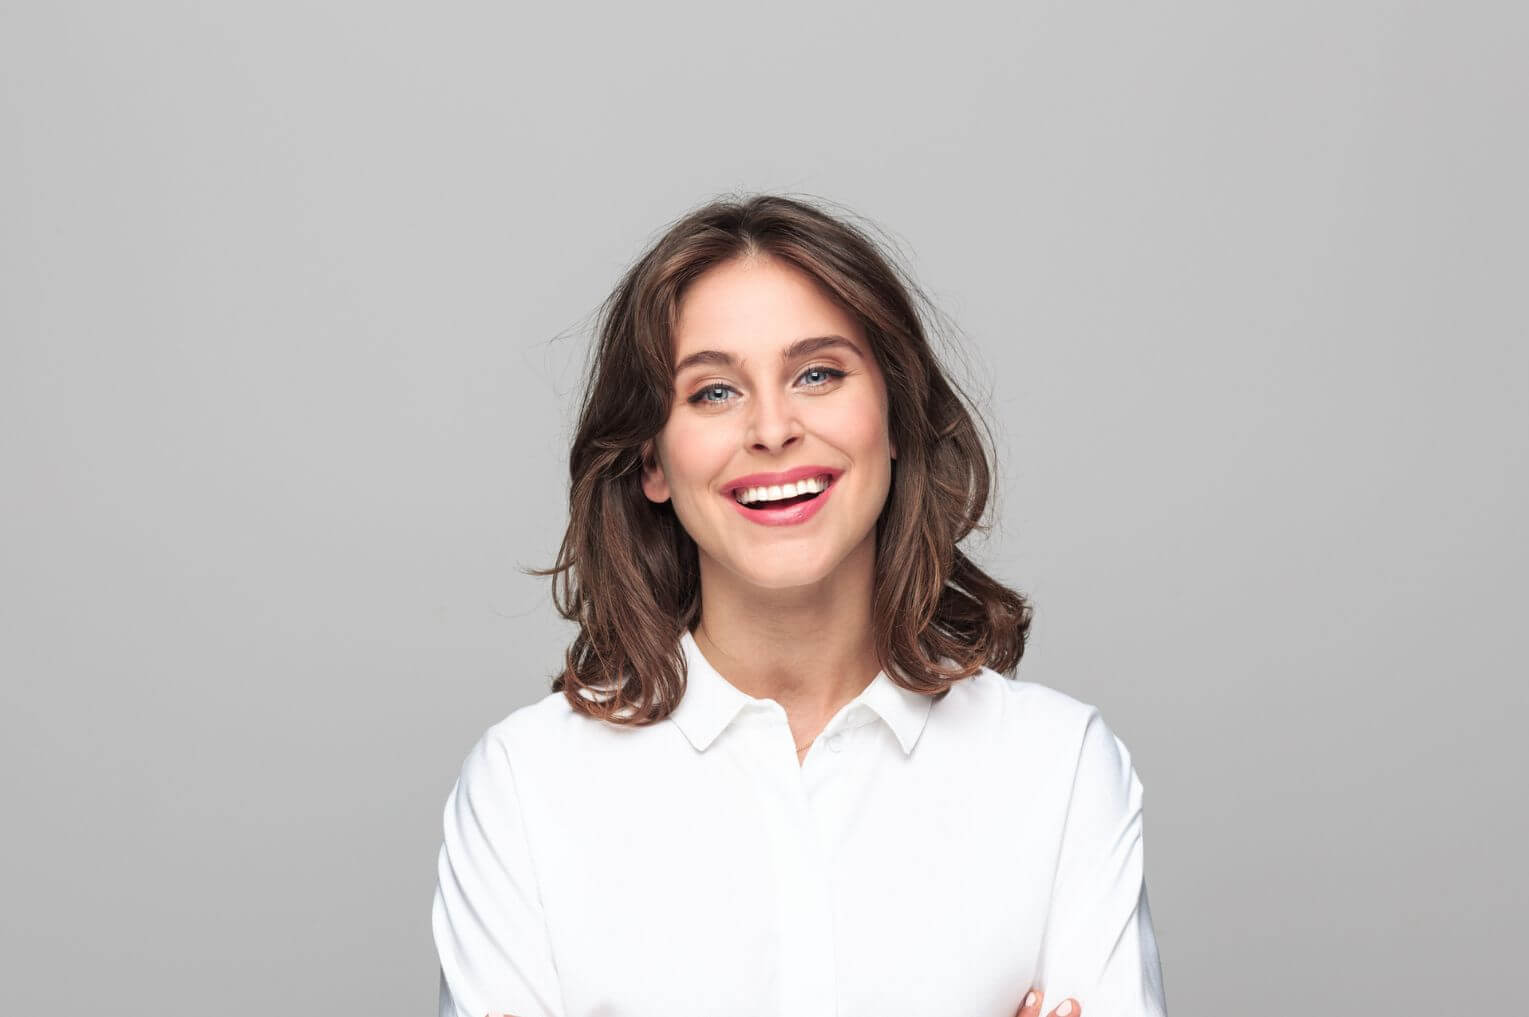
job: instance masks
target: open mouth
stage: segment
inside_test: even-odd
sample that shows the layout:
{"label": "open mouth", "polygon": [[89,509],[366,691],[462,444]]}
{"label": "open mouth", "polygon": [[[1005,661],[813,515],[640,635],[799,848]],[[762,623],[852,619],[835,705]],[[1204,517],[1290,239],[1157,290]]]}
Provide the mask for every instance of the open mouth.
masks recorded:
{"label": "open mouth", "polygon": [[825,472],[790,484],[759,486],[734,490],[731,494],[735,509],[749,522],[769,527],[795,526],[805,523],[821,512],[837,482],[837,472]]}
{"label": "open mouth", "polygon": [[834,477],[830,474],[826,474],[780,488],[764,488],[742,489],[734,492],[733,497],[743,508],[759,510],[785,509],[817,499],[834,483]]}

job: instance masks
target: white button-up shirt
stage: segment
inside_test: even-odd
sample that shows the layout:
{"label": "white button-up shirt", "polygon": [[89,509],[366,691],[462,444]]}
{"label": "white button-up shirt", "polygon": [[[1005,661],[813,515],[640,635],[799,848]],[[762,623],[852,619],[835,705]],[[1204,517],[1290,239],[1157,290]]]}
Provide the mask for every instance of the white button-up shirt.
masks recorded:
{"label": "white button-up shirt", "polygon": [[756,1017],[1012,1017],[1030,987],[1045,990],[1045,1013],[1071,995],[1091,1017],[1164,1015],[1163,985],[1144,880],[1142,788],[1126,748],[1092,707],[1040,684],[1006,678],[990,669],[958,682],[940,702],[898,687],[883,672],[828,722],[800,764],[784,709],[775,700],[750,697],[715,671],[686,631],[687,689],[668,719],[646,727],[621,727],[580,714],[555,692],[495,723],[472,748],[446,804],[432,923],[440,970],[439,1017]]}

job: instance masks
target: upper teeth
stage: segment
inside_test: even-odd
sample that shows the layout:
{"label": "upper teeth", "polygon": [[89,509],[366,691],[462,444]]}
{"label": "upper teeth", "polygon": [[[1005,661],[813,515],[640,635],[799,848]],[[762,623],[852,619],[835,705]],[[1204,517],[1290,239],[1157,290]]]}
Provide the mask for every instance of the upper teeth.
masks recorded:
{"label": "upper teeth", "polygon": [[807,493],[817,493],[825,490],[831,481],[830,475],[825,475],[804,479],[795,483],[735,489],[734,496],[741,503],[779,500]]}

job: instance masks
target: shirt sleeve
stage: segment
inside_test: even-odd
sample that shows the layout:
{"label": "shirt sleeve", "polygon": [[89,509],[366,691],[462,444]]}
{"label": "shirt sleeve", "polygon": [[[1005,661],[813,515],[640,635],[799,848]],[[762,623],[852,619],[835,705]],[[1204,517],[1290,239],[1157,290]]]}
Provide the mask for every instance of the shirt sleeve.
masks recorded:
{"label": "shirt sleeve", "polygon": [[439,1017],[482,1017],[486,1014],[511,1014],[517,1017],[563,1017],[562,1002],[529,845],[521,815],[514,775],[506,746],[492,729],[471,749],[444,808],[444,837],[437,868],[438,880],[432,908],[432,929],[439,959]]}
{"label": "shirt sleeve", "polygon": [[1166,1017],[1160,960],[1149,909],[1144,872],[1142,787],[1125,746],[1105,724],[1096,708],[1092,710],[1085,724],[1062,833],[1059,860],[1038,967],[1037,985],[1044,992],[1043,1013],[1049,1013],[1067,997],[1077,999],[1084,1014],[1096,1017]]}

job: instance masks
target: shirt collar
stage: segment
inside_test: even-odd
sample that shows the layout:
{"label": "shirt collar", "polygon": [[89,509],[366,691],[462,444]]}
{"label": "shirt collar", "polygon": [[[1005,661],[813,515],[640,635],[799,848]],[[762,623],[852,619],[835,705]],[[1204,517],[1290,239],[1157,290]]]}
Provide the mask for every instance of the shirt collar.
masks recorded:
{"label": "shirt collar", "polygon": [[[701,652],[688,628],[682,633],[681,642],[687,666],[686,691],[670,717],[698,751],[705,751],[745,707],[765,701],[749,695],[733,685],[715,669]],[[910,754],[926,723],[932,704],[931,697],[898,686],[883,669],[850,704],[862,703],[882,719],[893,732],[905,754]]]}

